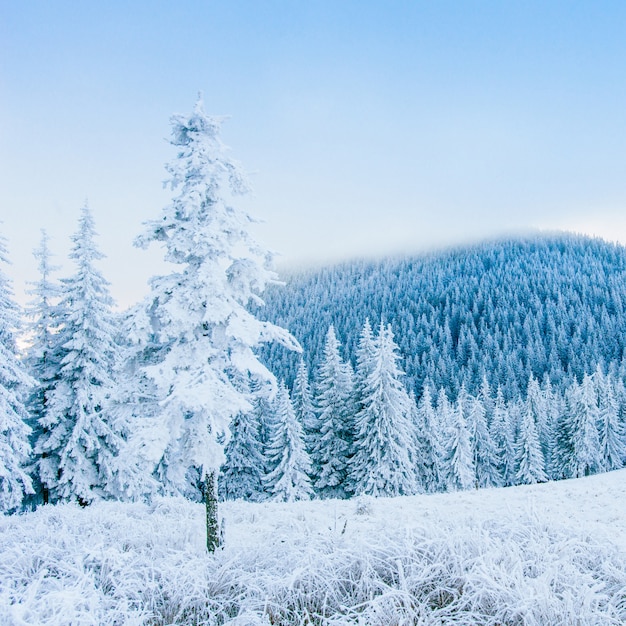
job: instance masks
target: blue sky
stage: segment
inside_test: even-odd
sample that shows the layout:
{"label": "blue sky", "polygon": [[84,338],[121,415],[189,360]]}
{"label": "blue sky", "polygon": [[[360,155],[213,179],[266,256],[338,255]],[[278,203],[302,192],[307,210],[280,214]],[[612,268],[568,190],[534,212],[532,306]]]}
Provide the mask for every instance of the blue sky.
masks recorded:
{"label": "blue sky", "polygon": [[100,247],[108,257],[102,268],[120,305],[130,304],[146,292],[146,278],[160,270],[158,249],[147,252],[131,247],[143,221],[155,217],[169,198],[161,184],[166,175],[163,164],[175,154],[167,142],[170,114],[189,111],[202,90],[207,111],[233,116],[223,130],[233,155],[252,173],[255,196],[246,200],[246,208],[266,221],[256,234],[263,243],[282,254],[282,265],[330,262],[342,258],[418,251],[535,228],[572,229],[626,242],[626,3],[620,2],[279,1],[79,2],[5,2],[0,11],[0,214],[13,265],[10,270],[19,297],[25,280],[37,278],[31,252],[39,240],[39,228],[47,228],[64,274],[74,271],[65,257],[81,206],[88,197],[100,234]]}

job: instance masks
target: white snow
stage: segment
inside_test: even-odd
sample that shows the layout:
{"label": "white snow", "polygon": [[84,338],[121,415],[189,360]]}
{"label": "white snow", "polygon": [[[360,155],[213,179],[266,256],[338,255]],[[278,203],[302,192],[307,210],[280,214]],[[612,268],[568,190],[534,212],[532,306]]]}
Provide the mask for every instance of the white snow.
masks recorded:
{"label": "white snow", "polygon": [[626,620],[626,470],[585,478],[545,484],[410,497],[255,504],[233,502],[220,505],[226,520],[226,548],[209,557],[205,550],[203,505],[168,497],[151,505],[98,502],[84,509],[74,505],[45,506],[32,513],[0,518],[0,623],[8,625],[115,624],[304,624],[309,615],[315,624],[355,624],[623,624]]}

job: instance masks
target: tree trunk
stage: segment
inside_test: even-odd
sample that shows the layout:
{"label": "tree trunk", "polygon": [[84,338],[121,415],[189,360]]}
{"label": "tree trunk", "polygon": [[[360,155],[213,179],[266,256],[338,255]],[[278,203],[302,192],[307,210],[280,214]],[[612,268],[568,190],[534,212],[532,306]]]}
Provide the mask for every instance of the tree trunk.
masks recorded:
{"label": "tree trunk", "polygon": [[217,487],[217,474],[216,470],[212,470],[205,476],[205,494],[206,516],[207,542],[207,549],[211,554],[219,547],[220,543],[218,516]]}

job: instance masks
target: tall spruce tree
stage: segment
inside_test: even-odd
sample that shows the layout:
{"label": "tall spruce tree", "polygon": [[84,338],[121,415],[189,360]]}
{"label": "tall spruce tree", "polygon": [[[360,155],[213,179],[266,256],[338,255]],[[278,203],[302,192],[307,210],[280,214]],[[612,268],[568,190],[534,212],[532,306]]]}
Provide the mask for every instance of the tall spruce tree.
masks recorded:
{"label": "tall spruce tree", "polygon": [[173,492],[187,492],[189,475],[196,476],[203,484],[207,509],[207,548],[212,552],[218,544],[217,527],[216,486],[218,470],[224,459],[222,436],[227,433],[233,416],[251,409],[249,399],[233,381],[233,377],[248,375],[273,382],[273,376],[257,357],[253,350],[266,342],[277,340],[289,348],[299,350],[298,344],[288,332],[270,323],[258,320],[247,307],[251,302],[262,303],[260,296],[267,284],[277,280],[270,266],[271,256],[252,239],[250,232],[251,216],[235,206],[237,197],[247,192],[249,187],[241,167],[229,157],[220,136],[223,119],[205,114],[200,99],[191,114],[172,116],[172,142],[178,155],[167,167],[170,187],[175,194],[158,219],[148,222],[137,243],[141,248],[157,241],[165,246],[165,259],[179,268],[166,275],[153,278],[146,305],[149,311],[155,359],[144,369],[154,382],[162,409],[154,426],[167,434],[161,456],[164,469],[165,488]]}
{"label": "tall spruce tree", "polygon": [[374,344],[373,361],[364,382],[362,401],[363,407],[355,418],[354,456],[351,460],[351,476],[355,493],[377,496],[392,496],[413,494],[418,491],[416,437],[413,404],[401,380],[403,373],[398,364],[399,358],[391,327],[381,325],[377,339]]}
{"label": "tall spruce tree", "polygon": [[73,244],[70,256],[76,264],[76,274],[62,281],[60,309],[62,313],[61,326],[55,336],[55,351],[62,357],[59,374],[46,395],[45,411],[39,421],[42,432],[36,444],[36,451],[39,456],[40,479],[47,490],[52,501],[77,500],[83,504],[112,495],[109,490],[116,471],[116,458],[122,443],[121,436],[108,411],[108,404],[114,384],[112,375],[118,364],[118,352],[115,338],[116,330],[112,308],[113,302],[108,290],[108,283],[93,263],[103,257],[96,247],[93,216],[85,205],[81,211],[78,230],[72,238]]}
{"label": "tall spruce tree", "polygon": [[352,370],[349,365],[343,361],[340,355],[340,345],[332,324],[327,331],[323,360],[318,373],[316,400],[316,407],[318,412],[319,434],[314,446],[312,458],[313,464],[314,486],[318,494],[324,498],[347,498],[352,492],[352,486],[348,479],[348,467],[351,456],[354,433],[354,387]]}
{"label": "tall spruce tree", "polygon": [[273,467],[272,471],[264,477],[264,482],[272,500],[287,502],[310,499],[313,494],[310,477],[311,469],[311,461],[304,444],[304,435],[302,427],[296,416],[287,388],[281,382],[274,404],[276,415],[275,429],[270,440],[266,453]]}
{"label": "tall spruce tree", "polygon": [[[27,423],[28,415],[25,405],[27,395],[34,384],[33,379],[28,375],[18,357],[16,342],[16,335],[20,326],[19,308],[13,300],[10,279],[0,270],[0,511],[6,513],[14,511],[20,507],[25,496],[33,493],[32,483],[26,469],[31,453],[29,438],[31,430]],[[0,236],[0,263],[9,263],[4,238]]]}

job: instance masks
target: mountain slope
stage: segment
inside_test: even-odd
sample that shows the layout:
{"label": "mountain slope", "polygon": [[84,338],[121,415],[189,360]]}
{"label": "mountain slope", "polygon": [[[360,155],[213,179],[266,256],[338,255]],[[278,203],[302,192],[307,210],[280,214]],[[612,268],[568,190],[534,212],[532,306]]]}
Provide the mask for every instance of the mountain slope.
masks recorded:
{"label": "mountain slope", "polygon": [[[408,383],[420,396],[424,379],[430,379],[436,388],[443,387],[454,398],[463,382],[470,393],[477,393],[484,375],[493,389],[500,385],[507,400],[524,393],[531,374],[539,380],[548,374],[553,385],[562,386],[599,366],[617,371],[624,378],[623,356],[626,345],[626,248],[597,239],[563,234],[492,242],[420,257],[389,259],[380,262],[358,261],[289,276],[286,286],[269,289],[259,315],[291,330],[302,343],[310,369],[318,365],[327,328],[332,322],[348,356],[353,362],[358,336],[366,317],[375,325],[381,318],[391,324],[402,355]],[[277,375],[292,381],[297,357],[274,345],[263,356]]]}

